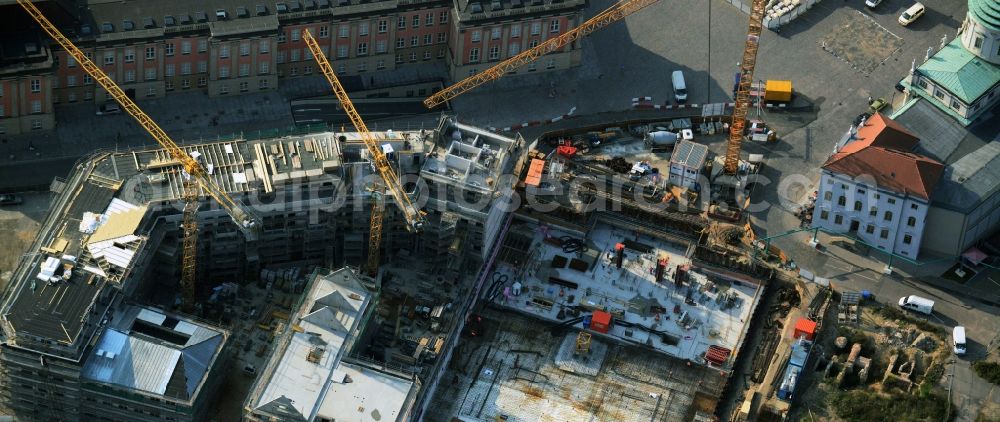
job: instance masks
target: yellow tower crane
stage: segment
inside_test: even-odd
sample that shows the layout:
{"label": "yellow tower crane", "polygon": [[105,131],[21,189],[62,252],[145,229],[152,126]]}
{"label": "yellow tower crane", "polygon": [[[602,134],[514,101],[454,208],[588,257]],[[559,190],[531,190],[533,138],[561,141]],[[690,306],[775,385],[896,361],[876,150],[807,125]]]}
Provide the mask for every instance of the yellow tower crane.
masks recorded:
{"label": "yellow tower crane", "polygon": [[183,211],[183,252],[181,285],[184,310],[189,311],[194,308],[194,294],[196,278],[197,243],[197,218],[199,189],[216,200],[228,213],[248,238],[254,241],[259,224],[259,218],[245,206],[232,198],[219,186],[211,180],[207,171],[197,160],[187,153],[126,95],[120,87],[51,23],[30,0],[18,0],[19,4],[41,27],[52,38],[130,115],[179,163],[183,170],[184,185],[183,198],[185,203]]}
{"label": "yellow tower crane", "polygon": [[754,0],[751,6],[748,29],[742,59],[740,63],[739,78],[727,147],[724,165],[724,169],[727,174],[736,174],[740,158],[741,146],[745,131],[746,119],[751,103],[750,91],[752,83],[760,37],[762,33],[763,20],[766,6],[766,0]]}
{"label": "yellow tower crane", "polygon": [[464,79],[440,91],[425,99],[422,103],[428,108],[434,108],[456,97],[485,83],[499,79],[507,73],[535,60],[544,55],[558,50],[570,43],[622,19],[660,0],[622,0],[573,29],[522,52],[495,65],[484,71]]}
{"label": "yellow tower crane", "polygon": [[345,112],[352,122],[360,135],[368,151],[373,165],[384,181],[384,189],[375,189],[370,224],[369,251],[367,263],[367,271],[372,276],[376,275],[379,264],[384,203],[384,190],[388,190],[403,213],[410,231],[419,231],[425,222],[424,213],[415,206],[405,192],[392,166],[375,137],[368,129],[334,72],[327,58],[310,31],[306,30],[302,36],[320,69],[327,79]]}

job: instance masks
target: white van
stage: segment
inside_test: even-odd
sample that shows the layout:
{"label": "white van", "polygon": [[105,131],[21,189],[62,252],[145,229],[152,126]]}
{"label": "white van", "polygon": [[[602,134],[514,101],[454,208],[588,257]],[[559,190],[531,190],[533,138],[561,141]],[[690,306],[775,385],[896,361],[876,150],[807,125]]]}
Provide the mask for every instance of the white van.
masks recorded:
{"label": "white van", "polygon": [[966,352],[966,339],[965,328],[962,326],[956,326],[953,330],[953,350],[956,355],[964,355]]}
{"label": "white van", "polygon": [[671,77],[672,83],[675,99],[678,103],[685,103],[687,98],[686,84],[684,77],[683,72],[679,70],[673,72]]}
{"label": "white van", "polygon": [[914,295],[910,295],[900,298],[898,303],[900,307],[929,315],[933,312],[934,301]]}

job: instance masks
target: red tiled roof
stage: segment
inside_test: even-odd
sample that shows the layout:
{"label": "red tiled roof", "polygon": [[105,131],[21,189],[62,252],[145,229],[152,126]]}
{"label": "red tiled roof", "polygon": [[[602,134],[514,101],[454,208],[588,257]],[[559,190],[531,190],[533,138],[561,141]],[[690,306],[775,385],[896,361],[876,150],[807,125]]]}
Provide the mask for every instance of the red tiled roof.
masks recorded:
{"label": "red tiled roof", "polygon": [[830,157],[822,167],[832,172],[858,177],[871,177],[878,186],[902,193],[928,200],[944,170],[943,164],[929,157],[910,152],[919,140],[899,124],[878,113],[867,120],[864,126],[858,129],[856,138]]}

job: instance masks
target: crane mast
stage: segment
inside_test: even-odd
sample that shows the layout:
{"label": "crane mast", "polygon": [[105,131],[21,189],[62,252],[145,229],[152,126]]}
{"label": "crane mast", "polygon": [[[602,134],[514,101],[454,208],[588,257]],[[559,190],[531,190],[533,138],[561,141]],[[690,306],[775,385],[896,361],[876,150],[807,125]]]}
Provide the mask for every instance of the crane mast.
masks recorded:
{"label": "crane mast", "polygon": [[[378,142],[368,128],[355,108],[348,95],[336,76],[328,60],[311,32],[307,30],[303,33],[303,38],[317,63],[319,68],[325,76],[344,110],[360,135],[368,151],[374,167],[384,181],[384,189],[389,192],[403,213],[409,229],[413,231],[420,231],[425,221],[423,214],[412,202],[401,186],[399,179]],[[376,189],[371,213],[368,264],[368,271],[373,275],[377,271],[379,258],[384,207],[384,192],[380,189]]]}
{"label": "crane mast", "polygon": [[742,59],[740,63],[739,78],[726,152],[724,164],[724,169],[727,174],[736,174],[741,151],[741,146],[745,131],[746,119],[751,103],[750,93],[763,23],[766,5],[766,0],[753,0],[749,20],[749,24]]}
{"label": "crane mast", "polygon": [[548,53],[559,50],[568,44],[622,19],[660,0],[622,0],[573,29],[522,52],[499,63],[482,72],[466,78],[426,98],[423,103],[429,109],[440,105],[485,83],[499,79],[509,72],[529,63]]}
{"label": "crane mast", "polygon": [[50,37],[54,40],[131,116],[150,134],[152,138],[180,164],[183,170],[184,186],[183,199],[185,203],[183,214],[183,253],[181,286],[185,310],[193,309],[197,243],[197,215],[199,189],[216,200],[226,211],[249,239],[255,238],[260,219],[246,206],[230,197],[221,187],[211,180],[207,171],[198,161],[188,154],[124,93],[122,89],[89,58],[51,23],[30,0],[17,0],[23,9],[31,16]]}

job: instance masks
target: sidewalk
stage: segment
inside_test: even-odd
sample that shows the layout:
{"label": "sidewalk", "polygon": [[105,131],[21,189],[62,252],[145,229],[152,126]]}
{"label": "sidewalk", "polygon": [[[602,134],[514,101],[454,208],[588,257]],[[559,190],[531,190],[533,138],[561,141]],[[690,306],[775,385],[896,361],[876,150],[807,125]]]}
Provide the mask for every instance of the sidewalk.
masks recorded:
{"label": "sidewalk", "polygon": [[861,244],[856,248],[857,252],[846,248],[855,248],[851,239],[839,236],[833,236],[820,232],[817,237],[820,244],[819,249],[811,247],[808,243],[812,236],[812,232],[802,232],[775,240],[772,244],[777,245],[797,266],[818,276],[830,279],[842,279],[846,277],[859,277],[874,281],[897,281],[906,280],[918,282],[956,295],[965,297],[991,306],[1000,307],[1000,289],[988,281],[979,281],[980,277],[984,279],[986,274],[962,284],[941,277],[956,261],[939,256],[921,256],[919,262],[926,263],[918,266],[906,262],[901,259],[893,259],[892,274],[886,275],[884,271],[888,262],[888,255],[878,251],[870,251]]}

